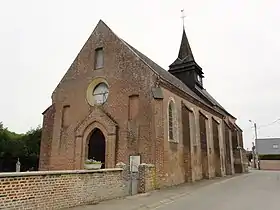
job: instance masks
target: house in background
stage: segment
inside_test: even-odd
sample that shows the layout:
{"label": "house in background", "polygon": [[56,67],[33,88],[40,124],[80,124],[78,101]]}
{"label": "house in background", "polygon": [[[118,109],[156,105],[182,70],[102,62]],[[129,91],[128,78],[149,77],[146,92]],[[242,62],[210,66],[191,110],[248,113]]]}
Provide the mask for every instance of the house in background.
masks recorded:
{"label": "house in background", "polygon": [[280,138],[264,138],[262,139],[256,139],[256,152],[258,157],[259,163],[259,168],[262,170],[280,170]]}
{"label": "house in background", "polygon": [[179,48],[178,56],[170,59],[170,63],[175,58],[168,71],[164,69],[115,34],[103,21],[100,21],[70,67],[52,94],[52,104],[44,113],[40,158],[40,170],[56,170],[83,169],[85,160],[90,157],[102,162],[104,168],[114,168],[118,162],[129,164],[131,159],[136,160],[134,164],[147,163],[155,164],[156,176],[159,186],[175,185],[185,182],[190,182],[202,179],[228,175],[244,171],[243,156],[243,145],[242,130],[235,124],[236,118],[218,103],[206,90],[203,83],[204,73],[195,60],[184,29],[182,33],[181,47],[178,40],[174,46]]}

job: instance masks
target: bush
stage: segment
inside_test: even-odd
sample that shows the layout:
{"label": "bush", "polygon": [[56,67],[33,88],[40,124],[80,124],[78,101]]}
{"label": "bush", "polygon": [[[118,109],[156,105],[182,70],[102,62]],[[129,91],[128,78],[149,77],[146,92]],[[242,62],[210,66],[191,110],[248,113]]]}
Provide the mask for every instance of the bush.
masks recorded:
{"label": "bush", "polygon": [[260,155],[257,157],[261,160],[280,160],[280,154],[272,154],[268,155]]}
{"label": "bush", "polygon": [[85,164],[101,164],[102,162],[101,161],[97,161],[93,159],[87,159],[85,162]]}

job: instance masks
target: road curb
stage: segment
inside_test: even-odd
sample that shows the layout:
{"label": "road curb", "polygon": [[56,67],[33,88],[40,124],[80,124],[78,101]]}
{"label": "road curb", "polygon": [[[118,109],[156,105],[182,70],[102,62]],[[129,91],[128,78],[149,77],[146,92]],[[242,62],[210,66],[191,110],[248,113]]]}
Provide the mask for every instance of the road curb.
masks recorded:
{"label": "road curb", "polygon": [[157,192],[155,191],[150,192],[144,193],[142,193],[138,194],[126,197],[125,199],[134,199],[138,197],[146,197],[151,195],[152,193],[153,192]]}

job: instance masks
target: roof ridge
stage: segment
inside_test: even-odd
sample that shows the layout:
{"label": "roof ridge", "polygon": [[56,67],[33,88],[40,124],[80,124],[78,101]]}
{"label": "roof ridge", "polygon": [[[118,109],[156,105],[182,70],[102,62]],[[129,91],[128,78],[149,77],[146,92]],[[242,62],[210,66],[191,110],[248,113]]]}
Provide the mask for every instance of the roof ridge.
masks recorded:
{"label": "roof ridge", "polygon": [[[206,101],[199,96],[185,84],[179,79],[166,70],[147,56],[141,52],[121,38],[109,27],[105,24],[118,39],[133,53],[158,76],[163,80],[174,86],[180,90],[184,92],[193,98],[197,100],[212,109],[216,111],[218,110],[214,108],[217,107],[225,112],[231,116],[234,117],[223,107],[214,99],[214,107],[213,105],[209,105]],[[208,96],[212,99],[214,98],[204,89]],[[185,34],[186,37],[185,31],[183,34],[183,39]],[[213,104],[211,100],[209,101]]]}
{"label": "roof ridge", "polygon": [[[154,72],[163,80],[174,86],[187,94],[195,99],[212,108],[212,109],[214,108],[210,106],[198,96],[197,96],[195,92],[194,92],[185,84],[179,79],[163,68],[151,59],[129,44],[124,40],[119,37],[114,33],[132,52]],[[156,66],[158,68],[155,68],[151,65],[152,64]],[[174,84],[175,83],[171,81],[172,80],[177,82],[177,84]],[[151,64],[148,63],[147,61],[151,62]],[[168,76],[170,80],[169,80],[166,77]],[[164,73],[165,75],[165,76],[163,75]]]}

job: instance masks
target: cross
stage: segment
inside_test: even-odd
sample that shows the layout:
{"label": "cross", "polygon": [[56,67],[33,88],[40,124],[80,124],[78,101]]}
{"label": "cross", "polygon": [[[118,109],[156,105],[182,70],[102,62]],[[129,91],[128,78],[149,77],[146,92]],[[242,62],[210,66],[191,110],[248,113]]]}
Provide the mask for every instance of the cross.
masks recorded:
{"label": "cross", "polygon": [[181,10],[182,16],[181,16],[183,23],[183,27],[185,27],[185,23],[184,20],[186,16],[184,14],[184,9]]}

